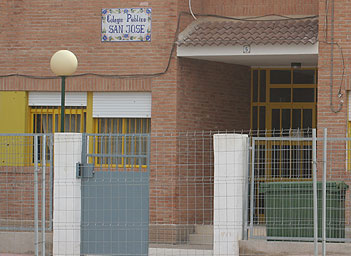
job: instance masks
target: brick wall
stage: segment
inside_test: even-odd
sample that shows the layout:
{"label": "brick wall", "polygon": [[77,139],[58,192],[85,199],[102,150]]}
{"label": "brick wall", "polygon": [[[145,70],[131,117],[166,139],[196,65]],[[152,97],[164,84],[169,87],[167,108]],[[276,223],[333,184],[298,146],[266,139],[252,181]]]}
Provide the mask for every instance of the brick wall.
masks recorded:
{"label": "brick wall", "polygon": [[[1,16],[2,30],[2,38],[0,42],[0,51],[3,56],[0,66],[3,74],[15,72],[38,75],[52,75],[48,64],[51,56],[55,51],[66,48],[72,51],[78,56],[79,64],[77,73],[93,72],[98,73],[116,73],[120,74],[160,72],[167,62],[169,51],[174,35],[177,6],[176,0],[163,1],[159,0],[153,0],[145,2],[132,0],[127,1],[119,0],[113,2],[104,0],[100,1],[91,0],[83,1],[49,1],[45,0],[13,1],[1,1],[0,8],[4,12]],[[100,38],[101,32],[101,8],[127,8],[145,6],[152,7],[152,42],[142,43],[138,42],[126,43],[102,43]]]}
{"label": "brick wall", "polygon": [[177,94],[177,130],[232,130],[236,129],[241,130],[246,130],[250,128],[250,68],[245,66],[234,65],[207,61],[195,60],[184,58],[179,58],[179,78]]}
{"label": "brick wall", "polygon": [[[0,189],[1,193],[0,198],[0,227],[10,230],[21,230],[26,229],[29,231],[34,229],[34,193],[35,188],[34,175],[34,166],[27,166],[23,165],[18,167],[10,166],[1,166],[0,169],[1,176],[0,177]],[[46,213],[46,221],[50,222],[50,211],[51,213],[50,204],[50,169],[46,168],[46,199],[45,203]],[[40,220],[41,218],[42,196],[41,168],[38,177],[38,214]]]}
{"label": "brick wall", "polygon": [[[199,1],[203,1],[203,13],[208,14],[214,14],[228,16],[255,16],[271,14],[290,15],[305,15],[318,14],[319,0],[282,0],[278,1],[270,0],[239,0],[235,1],[229,0],[193,0],[193,2]],[[199,11],[197,9],[193,11]]]}
{"label": "brick wall", "polygon": [[[348,104],[346,94],[346,89],[350,89],[348,83],[348,75],[350,68],[351,54],[350,52],[351,48],[349,42],[349,35],[348,31],[351,29],[351,25],[348,21],[351,9],[347,8],[349,5],[348,1],[335,1],[334,26],[334,42],[338,44],[340,48],[334,45],[333,52],[333,63],[332,60],[332,48],[330,44],[332,35],[331,18],[332,1],[330,1],[328,16],[328,26],[326,26],[325,19],[325,5],[323,1],[321,1],[319,12],[320,13],[319,26],[319,37],[321,41],[319,45],[318,84],[318,105],[317,124],[318,128],[332,128],[332,134],[346,136],[347,121],[347,108]],[[340,104],[340,100],[337,96],[341,85],[342,98],[344,102],[342,108],[339,108]],[[331,65],[333,65],[333,80],[332,87],[330,79]],[[343,62],[343,58],[346,77],[345,76],[342,82]],[[333,102],[333,106],[331,106],[331,99]],[[340,49],[342,50],[343,55],[342,57]],[[333,95],[331,98],[331,91]]]}

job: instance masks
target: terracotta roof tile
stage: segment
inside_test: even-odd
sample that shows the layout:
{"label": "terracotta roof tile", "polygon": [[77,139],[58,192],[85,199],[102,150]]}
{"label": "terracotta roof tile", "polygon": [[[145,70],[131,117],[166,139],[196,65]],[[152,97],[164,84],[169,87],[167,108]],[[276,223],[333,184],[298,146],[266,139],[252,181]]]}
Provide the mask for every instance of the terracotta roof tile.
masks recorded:
{"label": "terracotta roof tile", "polygon": [[193,46],[230,45],[263,44],[315,44],[318,40],[318,18],[311,18],[295,20],[290,19],[282,20],[268,20],[240,21],[234,20],[232,21],[207,18],[201,18],[189,25],[179,36],[177,42],[179,46]]}

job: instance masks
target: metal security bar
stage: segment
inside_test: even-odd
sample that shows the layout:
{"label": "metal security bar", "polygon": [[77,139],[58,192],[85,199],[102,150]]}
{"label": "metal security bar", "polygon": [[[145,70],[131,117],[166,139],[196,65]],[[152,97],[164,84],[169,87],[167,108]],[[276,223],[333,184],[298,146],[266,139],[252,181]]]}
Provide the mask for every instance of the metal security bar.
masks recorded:
{"label": "metal security bar", "polygon": [[146,133],[135,133],[131,134],[89,134],[83,135],[83,149],[86,156],[82,158],[83,163],[92,164],[96,170],[102,170],[106,168],[109,170],[113,169],[117,170],[121,168],[125,170],[128,168],[138,168],[140,172],[144,168],[148,168],[149,164],[148,162],[150,151],[150,134]]}
{"label": "metal security bar", "polygon": [[[30,109],[31,118],[30,121],[30,128],[33,133],[52,133],[60,131],[61,115],[61,107],[48,107],[38,106],[31,106]],[[64,130],[67,132],[86,132],[86,107],[70,107],[65,107],[65,125]]]}

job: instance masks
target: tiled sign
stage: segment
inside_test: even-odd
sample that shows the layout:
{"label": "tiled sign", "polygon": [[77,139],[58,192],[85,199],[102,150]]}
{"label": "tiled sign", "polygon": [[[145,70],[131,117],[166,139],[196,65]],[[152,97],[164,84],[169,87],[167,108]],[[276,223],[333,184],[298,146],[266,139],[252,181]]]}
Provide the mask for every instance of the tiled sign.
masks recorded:
{"label": "tiled sign", "polygon": [[102,9],[102,30],[101,39],[103,42],[112,41],[151,41],[151,8],[116,8],[112,9]]}

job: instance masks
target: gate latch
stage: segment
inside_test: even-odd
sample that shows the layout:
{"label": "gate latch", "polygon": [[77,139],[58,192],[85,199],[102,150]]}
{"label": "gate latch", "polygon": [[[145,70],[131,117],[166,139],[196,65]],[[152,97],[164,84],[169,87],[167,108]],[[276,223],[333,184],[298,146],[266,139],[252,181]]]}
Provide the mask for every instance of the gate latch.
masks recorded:
{"label": "gate latch", "polygon": [[79,178],[90,178],[94,177],[94,165],[92,164],[83,164],[79,162],[77,163],[76,164],[76,177]]}

